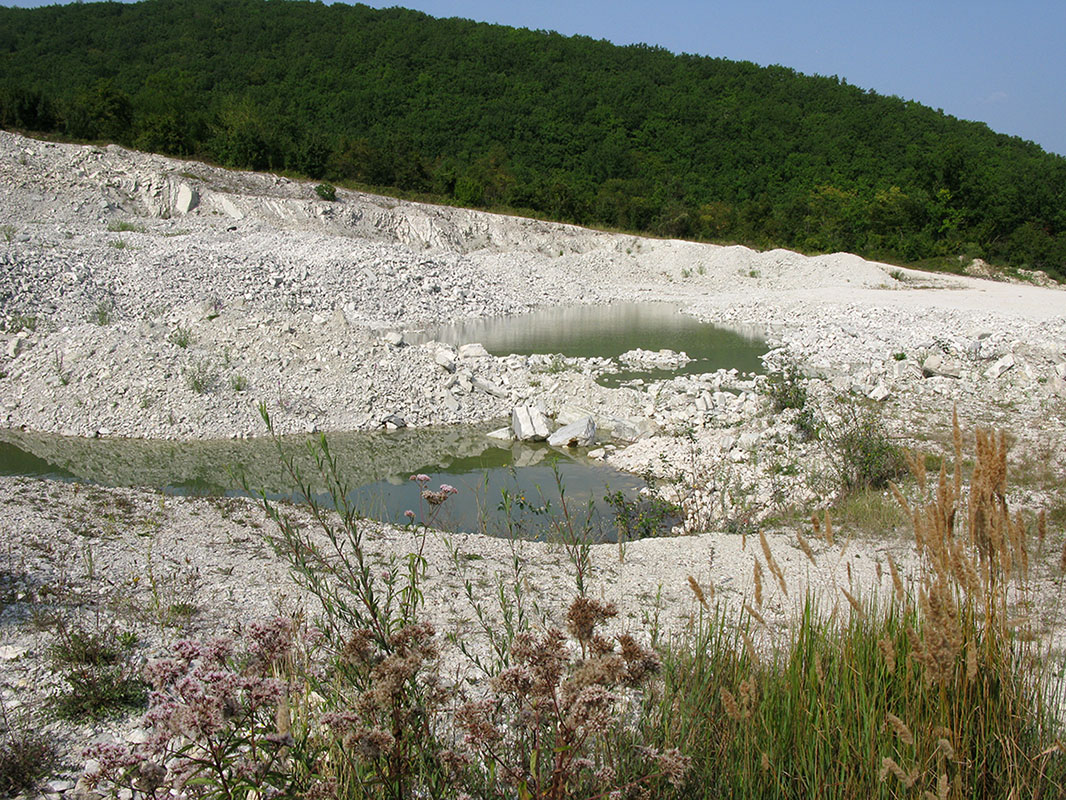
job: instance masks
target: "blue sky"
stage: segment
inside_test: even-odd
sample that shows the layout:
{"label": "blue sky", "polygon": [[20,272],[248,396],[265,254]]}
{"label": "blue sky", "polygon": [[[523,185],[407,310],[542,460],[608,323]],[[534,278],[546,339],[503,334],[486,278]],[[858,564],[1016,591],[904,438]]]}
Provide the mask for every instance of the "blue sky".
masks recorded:
{"label": "blue sky", "polygon": [[[923,0],[769,2],[765,0],[659,0],[653,3],[624,0],[532,0],[523,3],[504,0],[365,0],[367,5],[379,8],[400,5],[440,17],[461,17],[515,26],[585,35],[622,44],[641,42],[665,47],[670,50],[787,66],[808,74],[837,75],[853,85],[918,101],[963,119],[981,120],[997,131],[1033,140],[1048,150],[1066,155],[1066,3],[1061,0]],[[0,0],[3,5],[43,5],[37,0]]]}

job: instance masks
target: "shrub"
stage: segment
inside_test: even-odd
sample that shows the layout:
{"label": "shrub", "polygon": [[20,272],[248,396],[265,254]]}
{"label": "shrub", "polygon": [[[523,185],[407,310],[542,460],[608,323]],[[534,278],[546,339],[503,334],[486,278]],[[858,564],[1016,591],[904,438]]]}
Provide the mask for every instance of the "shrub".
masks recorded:
{"label": "shrub", "polygon": [[873,406],[843,405],[841,411],[841,417],[836,424],[824,426],[821,440],[840,491],[846,495],[859,490],[885,488],[891,480],[897,479],[907,471],[902,452],[890,439],[884,427],[879,411]]}
{"label": "shrub", "polygon": [[807,391],[803,376],[796,365],[789,364],[779,371],[768,373],[766,381],[766,388],[774,412],[779,413],[788,409],[804,410],[807,400]]}
{"label": "shrub", "polygon": [[336,201],[336,188],[332,185],[328,183],[321,183],[315,186],[315,191],[318,197],[326,201],[331,202]]}
{"label": "shrub", "polygon": [[60,674],[68,687],[52,699],[58,715],[66,719],[101,718],[142,704],[146,697],[146,688],[139,678],[137,667],[132,657],[136,642],[136,636],[111,629],[89,630],[79,626],[71,627],[61,619],[56,622],[56,640],[49,651],[53,672]]}
{"label": "shrub", "polygon": [[772,410],[776,413],[792,410],[797,411],[792,421],[804,439],[816,438],[820,428],[813,412],[807,405],[808,393],[804,377],[797,364],[785,364],[782,369],[768,374],[766,381],[766,392],[770,399]]}
{"label": "shrub", "polygon": [[46,775],[55,761],[55,750],[53,745],[27,714],[13,715],[0,702],[0,712],[2,727],[0,731],[0,796],[11,797],[33,788],[36,781]]}

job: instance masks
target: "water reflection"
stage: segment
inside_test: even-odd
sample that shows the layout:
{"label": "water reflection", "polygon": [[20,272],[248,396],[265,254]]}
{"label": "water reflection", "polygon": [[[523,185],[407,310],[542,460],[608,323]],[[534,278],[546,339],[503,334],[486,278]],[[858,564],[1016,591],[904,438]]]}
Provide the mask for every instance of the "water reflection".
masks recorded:
{"label": "water reflection", "polygon": [[759,331],[748,328],[724,328],[701,322],[670,303],[631,303],[553,307],[526,314],[472,320],[406,335],[408,340],[417,343],[434,340],[456,345],[479,342],[493,355],[561,354],[570,357],[593,357],[614,358],[633,349],[685,351],[694,361],[676,370],[625,370],[604,381],[613,384],[637,377],[655,379],[674,374],[694,374],[734,368],[741,372],[763,372],[761,357],[768,349]]}
{"label": "water reflection", "polygon": [[[419,487],[408,479],[411,474],[428,474],[432,489],[447,482],[460,490],[442,508],[438,527],[505,535],[510,524],[526,535],[539,535],[545,520],[535,512],[541,505],[558,510],[561,499],[556,484],[556,470],[564,488],[569,508],[583,510],[594,503],[590,520],[599,538],[612,539],[611,514],[601,501],[606,494],[619,491],[633,499],[645,484],[637,477],[608,468],[577,453],[554,450],[545,444],[508,443],[488,438],[480,425],[439,428],[333,434],[328,437],[328,447],[350,489],[349,498],[367,516],[400,524],[407,523],[406,510],[421,515]],[[4,430],[0,432],[0,474],[45,477],[115,486],[143,486],[183,496],[246,496],[242,483],[275,499],[301,500],[296,487],[282,466],[275,444],[269,439],[227,440],[188,442],[110,439],[95,440]],[[325,482],[319,477],[305,437],[286,437],[281,441],[316,496],[325,501]],[[525,505],[512,503],[510,519],[500,505],[524,497]]]}

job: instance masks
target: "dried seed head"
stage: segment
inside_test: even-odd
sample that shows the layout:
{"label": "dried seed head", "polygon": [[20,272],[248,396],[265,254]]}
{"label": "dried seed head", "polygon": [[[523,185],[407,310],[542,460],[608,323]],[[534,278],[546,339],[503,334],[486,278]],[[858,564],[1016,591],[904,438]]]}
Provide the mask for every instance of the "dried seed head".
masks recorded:
{"label": "dried seed head", "polygon": [[779,586],[786,597],[788,596],[787,586],[785,581],[783,572],[772,555],[764,531],[760,529],[759,534],[761,547],[769,569],[777,581]]}
{"label": "dried seed head", "polygon": [[758,623],[764,627],[768,627],[766,622],[762,615],[747,603],[745,603],[744,608]]}
{"label": "dried seed head", "polygon": [[914,745],[914,738],[912,732],[900,718],[889,712],[886,716],[887,721],[899,739],[905,744],[910,745]]}
{"label": "dried seed head", "polygon": [[887,554],[887,558],[892,579],[895,596],[897,602],[902,603],[904,599],[904,594],[903,585],[897,567],[891,554]]}
{"label": "dried seed head", "polygon": [[709,608],[707,600],[701,587],[693,576],[689,575],[687,579],[691,590],[699,603],[705,608]]}
{"label": "dried seed head", "polygon": [[943,757],[950,761],[955,760],[956,756],[954,748],[948,738],[942,737],[937,739],[937,749]]}
{"label": "dried seed head", "polygon": [[911,788],[916,780],[917,776],[915,771],[909,774],[904,772],[900,766],[891,757],[884,757],[882,760],[882,766],[879,775],[879,780],[882,782],[886,781],[889,775],[896,777],[907,788]]}
{"label": "dried seed head", "polygon": [[720,691],[720,697],[726,714],[732,719],[737,722],[742,721],[744,718],[739,706],[734,695],[723,686]]}
{"label": "dried seed head", "polygon": [[580,642],[584,644],[590,641],[593,635],[595,627],[607,619],[616,615],[617,610],[613,603],[601,603],[585,596],[578,596],[572,602],[567,615],[567,627],[569,632]]}
{"label": "dried seed head", "polygon": [[797,539],[800,547],[811,563],[816,564],[815,556],[809,543],[802,533],[802,530],[797,530]]}
{"label": "dried seed head", "polygon": [[763,597],[762,574],[762,568],[760,562],[757,557],[754,561],[753,577],[754,583],[754,595],[756,603],[761,609]]}
{"label": "dried seed head", "polygon": [[894,644],[890,637],[886,637],[878,641],[878,647],[885,661],[887,671],[890,675],[895,674],[896,662],[896,654]]}
{"label": "dried seed head", "polygon": [[841,590],[845,596],[853,610],[860,620],[866,620],[866,613],[857,599],[845,588],[841,586]]}

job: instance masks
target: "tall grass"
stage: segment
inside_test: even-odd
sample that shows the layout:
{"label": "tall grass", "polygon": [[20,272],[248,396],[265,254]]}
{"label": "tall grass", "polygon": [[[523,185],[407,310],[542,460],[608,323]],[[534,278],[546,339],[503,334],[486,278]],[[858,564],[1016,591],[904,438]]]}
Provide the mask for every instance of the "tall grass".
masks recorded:
{"label": "tall grass", "polygon": [[843,589],[839,598],[808,595],[793,631],[775,647],[759,648],[757,612],[750,612],[745,627],[730,624],[723,608],[711,606],[701,594],[701,613],[691,631],[665,648],[663,702],[647,710],[645,737],[673,741],[695,761],[681,796],[755,798],[971,798],[1060,797],[1066,792],[1066,768],[1056,708],[1063,695],[1063,682],[1023,620],[1013,616],[1031,600],[1027,519],[1009,512],[1006,499],[1006,447],[1003,438],[978,431],[975,473],[967,489],[961,482],[961,438],[955,422],[956,467],[930,480],[917,457],[910,459],[923,500],[911,505],[894,486],[895,495],[912,521],[921,567],[908,591],[892,562],[893,588],[889,596],[859,598]]}

